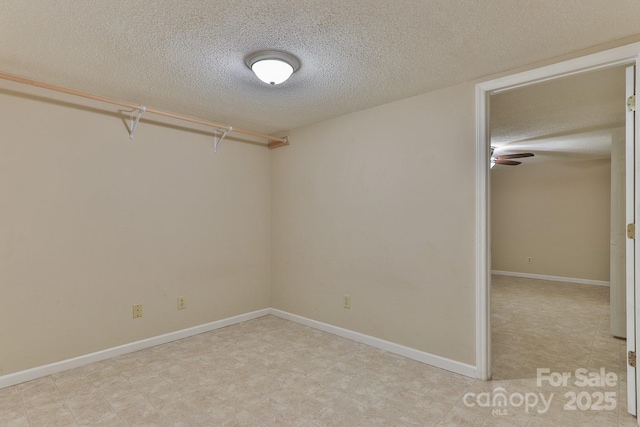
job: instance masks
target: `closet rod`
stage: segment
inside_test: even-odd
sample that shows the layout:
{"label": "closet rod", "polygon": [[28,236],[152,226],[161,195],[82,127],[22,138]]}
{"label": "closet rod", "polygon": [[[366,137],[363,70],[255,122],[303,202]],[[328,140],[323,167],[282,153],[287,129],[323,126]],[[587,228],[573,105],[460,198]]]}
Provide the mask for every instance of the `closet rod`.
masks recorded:
{"label": "closet rod", "polygon": [[[145,112],[194,123],[225,130],[232,132],[256,137],[268,140],[268,148],[278,148],[289,144],[287,137],[279,138],[264,134],[220,124],[205,120],[164,111],[149,107],[145,107]],[[77,96],[137,110],[141,109],[141,105],[133,103],[92,94],[76,90],[53,85],[8,74],[0,73],[0,79],[7,80],[19,83]]]}

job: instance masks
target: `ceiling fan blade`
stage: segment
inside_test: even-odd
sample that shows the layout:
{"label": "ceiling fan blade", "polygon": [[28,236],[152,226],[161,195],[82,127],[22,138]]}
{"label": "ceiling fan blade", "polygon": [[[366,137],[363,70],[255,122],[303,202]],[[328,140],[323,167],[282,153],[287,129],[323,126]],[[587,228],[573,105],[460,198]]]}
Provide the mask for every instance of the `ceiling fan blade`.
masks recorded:
{"label": "ceiling fan blade", "polygon": [[532,153],[519,153],[515,154],[510,154],[502,155],[495,157],[498,159],[512,159],[521,158],[532,157],[535,155]]}
{"label": "ceiling fan blade", "polygon": [[519,165],[523,162],[508,160],[498,158],[495,160],[495,164],[502,165],[508,165],[512,166]]}

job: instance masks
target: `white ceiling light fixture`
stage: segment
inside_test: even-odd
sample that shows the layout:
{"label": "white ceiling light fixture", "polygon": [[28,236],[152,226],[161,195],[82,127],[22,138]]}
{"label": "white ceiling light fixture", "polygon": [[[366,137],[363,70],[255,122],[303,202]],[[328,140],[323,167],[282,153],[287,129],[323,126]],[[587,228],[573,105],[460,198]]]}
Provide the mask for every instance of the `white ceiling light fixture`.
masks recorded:
{"label": "white ceiling light fixture", "polygon": [[284,52],[272,50],[260,51],[247,56],[245,60],[246,65],[253,71],[260,80],[268,84],[273,85],[281,84],[289,78],[293,73],[299,69],[300,63],[298,59],[294,56]]}

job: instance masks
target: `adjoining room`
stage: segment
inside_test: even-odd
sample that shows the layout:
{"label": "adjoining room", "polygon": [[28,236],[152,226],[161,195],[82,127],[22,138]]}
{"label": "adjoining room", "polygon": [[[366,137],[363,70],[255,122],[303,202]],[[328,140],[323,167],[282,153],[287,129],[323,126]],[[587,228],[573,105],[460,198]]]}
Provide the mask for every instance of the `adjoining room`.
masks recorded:
{"label": "adjoining room", "polygon": [[[492,251],[493,379],[535,378],[537,367],[563,371],[604,365],[619,375],[620,362],[625,369],[626,350],[623,342],[612,337],[626,338],[625,298],[625,191],[624,187],[625,145],[625,67],[623,66],[576,75],[494,95],[492,99],[492,142],[494,158],[507,160],[507,164],[492,165]],[[600,346],[602,355],[590,354]],[[622,313],[610,313],[617,307],[622,307]],[[618,305],[614,299],[619,296],[623,299]],[[610,303],[610,288],[614,302]]]}

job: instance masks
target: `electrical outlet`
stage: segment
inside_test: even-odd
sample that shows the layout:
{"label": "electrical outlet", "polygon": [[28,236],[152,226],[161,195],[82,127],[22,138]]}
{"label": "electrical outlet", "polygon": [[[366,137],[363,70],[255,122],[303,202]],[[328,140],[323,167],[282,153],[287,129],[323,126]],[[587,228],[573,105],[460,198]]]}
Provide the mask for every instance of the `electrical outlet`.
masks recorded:
{"label": "electrical outlet", "polygon": [[527,257],[527,262],[528,264],[532,264],[532,257]]}
{"label": "electrical outlet", "polygon": [[344,295],[343,298],[343,306],[345,309],[349,309],[351,308],[351,304],[350,295]]}
{"label": "electrical outlet", "polygon": [[177,301],[177,309],[180,310],[185,309],[186,307],[186,297],[184,296],[178,296]]}
{"label": "electrical outlet", "polygon": [[142,304],[135,304],[137,305],[133,305],[133,318],[138,318],[142,317]]}

